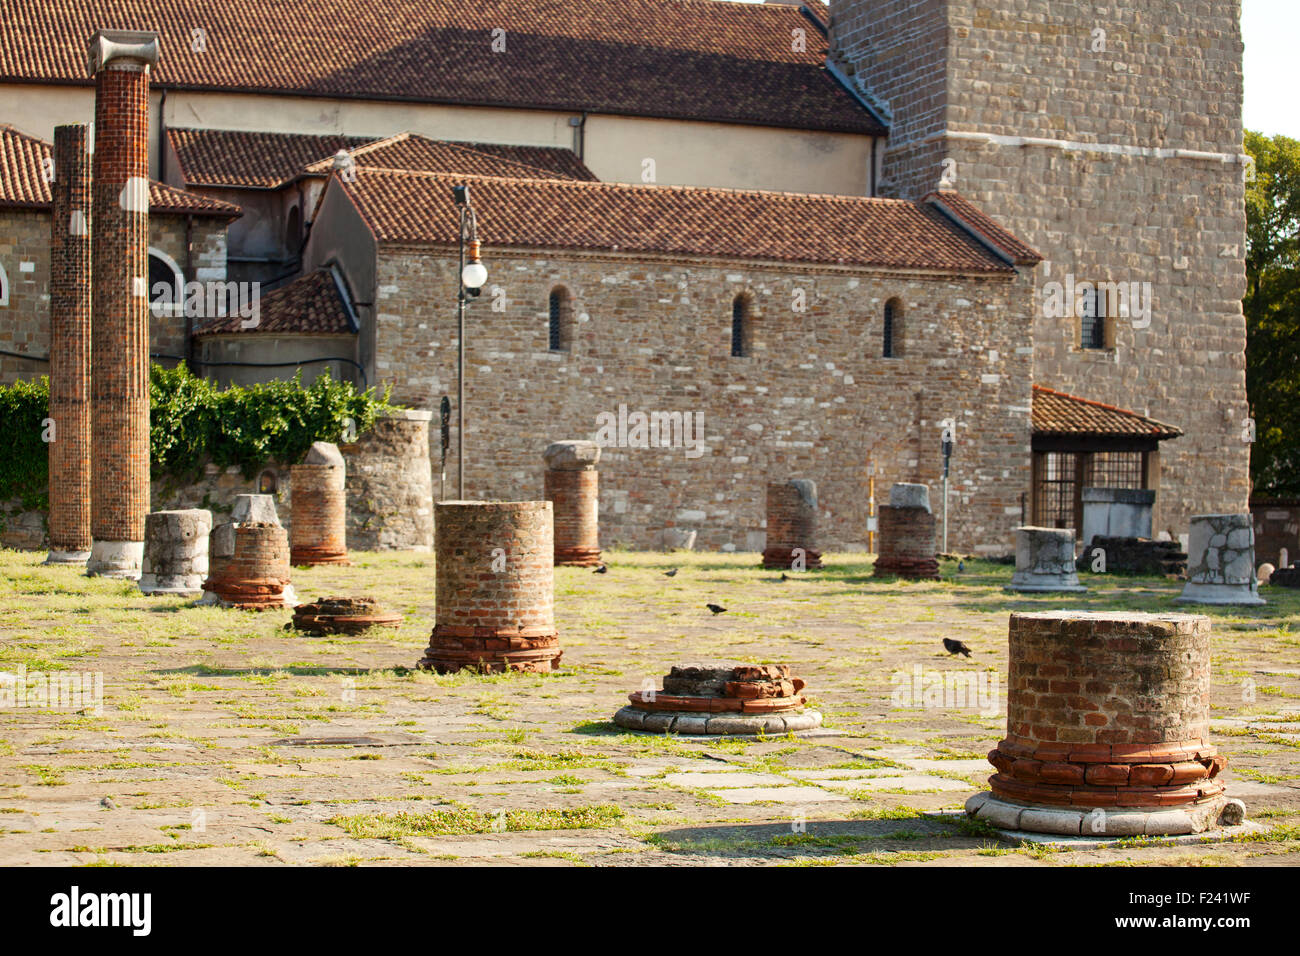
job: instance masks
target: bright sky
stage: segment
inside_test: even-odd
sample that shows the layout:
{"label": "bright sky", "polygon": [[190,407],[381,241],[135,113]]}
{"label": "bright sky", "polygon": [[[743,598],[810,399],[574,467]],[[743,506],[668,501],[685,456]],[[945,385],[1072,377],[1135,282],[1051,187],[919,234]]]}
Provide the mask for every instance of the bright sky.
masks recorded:
{"label": "bright sky", "polygon": [[[1245,47],[1245,71],[1244,126],[1270,136],[1281,133],[1300,140],[1300,68],[1297,64],[1296,44],[1300,39],[1300,0],[1243,0],[1242,30]],[[742,2],[761,2],[761,0],[742,0]]]}

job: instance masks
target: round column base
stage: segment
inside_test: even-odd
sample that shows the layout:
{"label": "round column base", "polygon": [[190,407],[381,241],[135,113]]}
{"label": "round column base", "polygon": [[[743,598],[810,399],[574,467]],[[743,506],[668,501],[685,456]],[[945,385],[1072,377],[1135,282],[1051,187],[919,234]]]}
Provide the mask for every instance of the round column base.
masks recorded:
{"label": "round column base", "polygon": [[697,735],[781,735],[815,729],[822,725],[822,714],[811,710],[785,714],[756,714],[726,713],[706,714],[683,711],[649,711],[630,705],[622,708],[614,716],[614,723],[627,729],[667,734],[671,733]]}
{"label": "round column base", "polygon": [[92,545],[92,550],[87,563],[86,572],[87,576],[137,580],[141,577],[144,552],[144,541],[113,542],[95,540]]}
{"label": "round column base", "polygon": [[43,564],[50,566],[85,566],[91,557],[91,551],[64,551],[51,549]]}
{"label": "round column base", "polygon": [[139,582],[139,590],[146,595],[183,596],[200,596],[203,592],[204,575],[158,575],[150,573],[143,573]]}
{"label": "round column base", "polygon": [[[791,570],[795,560],[793,547],[767,548],[762,553],[762,568],[769,570]],[[822,567],[821,552],[813,549],[804,549],[804,556],[805,570],[817,569]]]}
{"label": "round column base", "polygon": [[337,551],[308,548],[291,548],[290,555],[290,565],[298,567],[308,567],[321,565],[352,566],[346,551]]}
{"label": "round column base", "polygon": [[602,552],[599,548],[588,548],[575,547],[571,548],[556,549],[554,553],[554,566],[560,566],[593,567],[599,565]]}
{"label": "round column base", "polygon": [[1219,826],[1237,825],[1245,818],[1242,802],[1220,795],[1199,803],[1174,809],[1156,808],[1100,808],[1086,809],[1017,803],[999,798],[987,791],[972,796],[965,804],[966,815],[1000,829],[1068,836],[1094,837],[1177,836],[1204,832]]}

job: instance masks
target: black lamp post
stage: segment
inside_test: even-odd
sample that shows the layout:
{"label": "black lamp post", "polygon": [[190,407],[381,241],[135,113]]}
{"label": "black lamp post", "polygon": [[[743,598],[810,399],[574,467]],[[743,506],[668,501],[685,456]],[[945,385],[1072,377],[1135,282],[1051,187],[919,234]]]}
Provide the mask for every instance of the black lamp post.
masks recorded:
{"label": "black lamp post", "polygon": [[[464,442],[464,373],[465,351],[465,309],[469,296],[478,296],[487,278],[487,272],[480,260],[480,244],[477,238],[475,215],[470,199],[468,185],[459,185],[452,188],[454,201],[459,210],[459,289],[458,293],[457,430],[458,500],[465,500],[464,469],[465,465]],[[466,245],[468,241],[469,263],[466,262]]]}

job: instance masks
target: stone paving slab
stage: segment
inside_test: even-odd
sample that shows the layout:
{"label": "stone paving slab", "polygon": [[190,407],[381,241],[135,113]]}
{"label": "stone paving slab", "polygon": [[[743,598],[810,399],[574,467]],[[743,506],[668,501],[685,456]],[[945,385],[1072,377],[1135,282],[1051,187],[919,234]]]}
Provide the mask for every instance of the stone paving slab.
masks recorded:
{"label": "stone paving slab", "polygon": [[723,789],[710,791],[713,795],[730,803],[745,804],[768,802],[787,804],[826,803],[845,801],[851,799],[843,794],[813,787],[795,786],[765,787]]}
{"label": "stone paving slab", "polygon": [[741,788],[790,785],[794,782],[778,775],[732,772],[711,772],[707,773],[673,773],[662,778],[671,785],[695,788]]}

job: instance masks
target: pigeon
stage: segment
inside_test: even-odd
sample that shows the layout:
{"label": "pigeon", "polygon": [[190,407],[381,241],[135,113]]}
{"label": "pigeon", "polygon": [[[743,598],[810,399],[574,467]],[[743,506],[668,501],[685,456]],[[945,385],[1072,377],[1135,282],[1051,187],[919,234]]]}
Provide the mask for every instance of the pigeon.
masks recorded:
{"label": "pigeon", "polygon": [[781,581],[788,581],[789,579],[788,575],[784,573],[782,573],[780,580]]}
{"label": "pigeon", "polygon": [[954,655],[959,653],[968,658],[971,658],[971,652],[968,646],[964,642],[947,638],[943,638],[943,645],[950,655]]}
{"label": "pigeon", "polygon": [[964,572],[965,568],[964,564],[964,560],[959,560],[957,568],[957,572]]}
{"label": "pigeon", "polygon": [[665,572],[665,577],[673,577],[677,574],[679,569],[675,568]]}
{"label": "pigeon", "polygon": [[607,565],[602,564],[594,569],[593,573],[598,574],[604,574],[608,572]]}
{"label": "pigeon", "polygon": [[715,615],[725,612],[726,608],[717,604],[709,603],[705,606]]}

